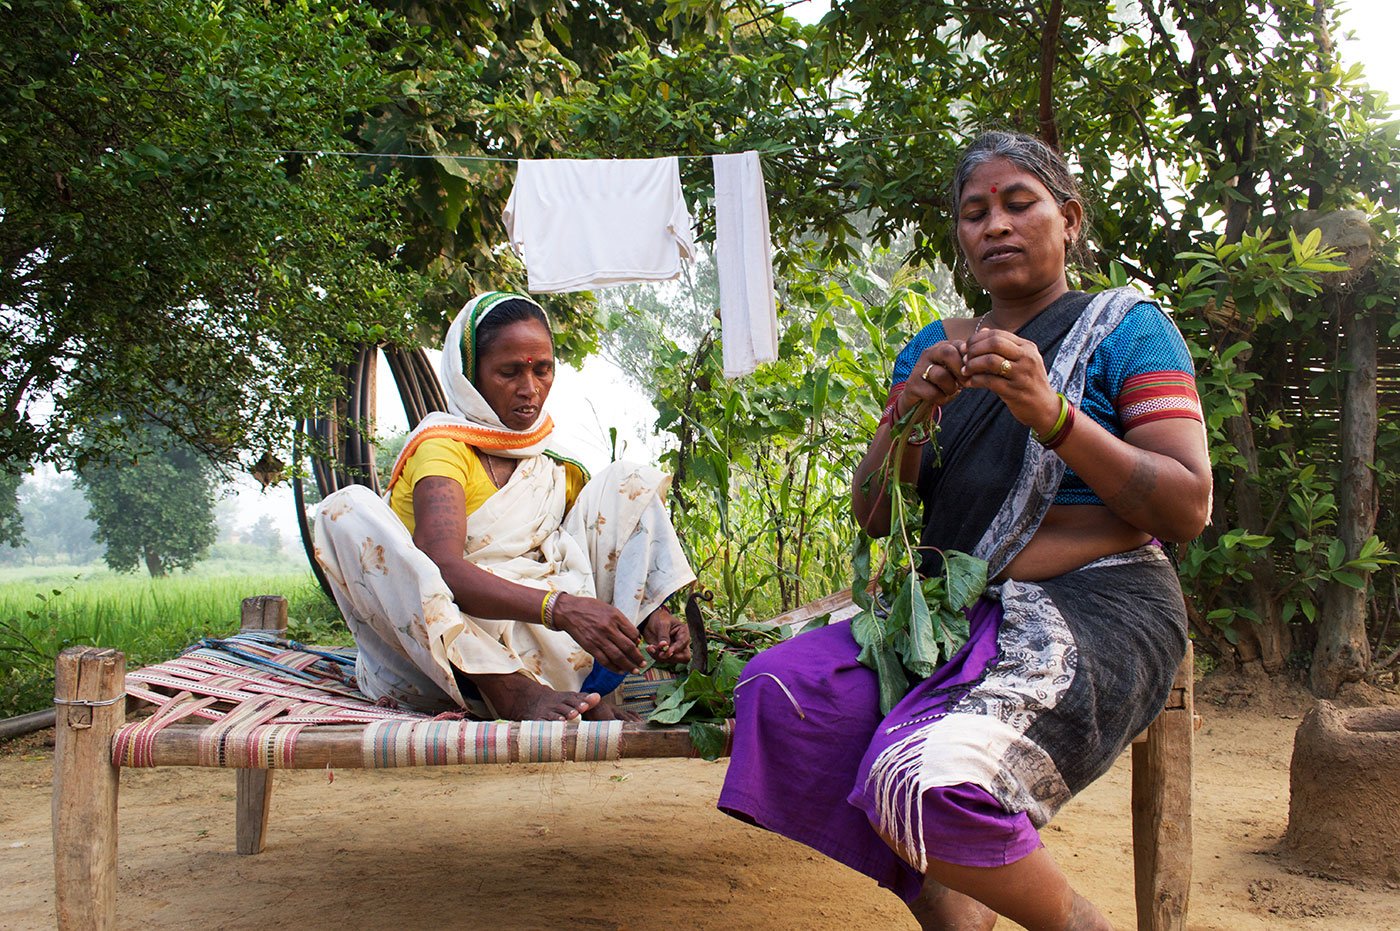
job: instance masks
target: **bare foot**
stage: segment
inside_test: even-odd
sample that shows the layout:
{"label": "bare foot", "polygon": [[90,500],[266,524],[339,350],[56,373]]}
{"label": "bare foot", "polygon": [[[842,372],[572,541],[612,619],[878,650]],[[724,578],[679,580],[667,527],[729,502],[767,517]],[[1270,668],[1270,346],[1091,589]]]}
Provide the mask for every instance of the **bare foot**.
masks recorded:
{"label": "bare foot", "polygon": [[642,716],[635,712],[607,703],[601,702],[591,709],[583,713],[582,718],[589,720],[618,720],[626,722],[643,722]]}
{"label": "bare foot", "polygon": [[479,674],[468,677],[476,686],[490,709],[501,718],[512,720],[570,720],[595,708],[601,699],[599,693],[562,692],[554,690],[519,673],[507,674]]}

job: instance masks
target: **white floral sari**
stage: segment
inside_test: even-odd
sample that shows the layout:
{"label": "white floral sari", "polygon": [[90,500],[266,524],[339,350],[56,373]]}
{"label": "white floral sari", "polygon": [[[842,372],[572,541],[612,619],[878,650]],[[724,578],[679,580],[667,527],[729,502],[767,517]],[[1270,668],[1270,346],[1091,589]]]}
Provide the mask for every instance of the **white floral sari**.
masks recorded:
{"label": "white floral sari", "polygon": [[[519,462],[508,482],[468,517],[463,557],[496,576],[536,589],[595,596],[616,606],[635,625],[643,620],[670,595],[695,579],[663,506],[670,478],[654,468],[616,462],[586,484],[566,518],[566,476],[557,454],[546,454],[554,424],[544,411],[526,430],[509,429],[473,385],[477,327],[498,308],[516,300],[536,304],[526,295],[490,291],[469,301],[448,329],[439,372],[449,411],[428,415],[411,434],[394,467],[389,494],[418,443],[429,437],[448,438]],[[548,630],[542,624],[475,617],[459,610],[436,565],[415,546],[407,529],[388,506],[364,487],[352,486],[328,496],[317,510],[314,551],[358,646],[357,679],[364,694],[432,711],[468,707],[479,714],[488,711],[482,703],[463,699],[454,670],[470,675],[521,673],[559,691],[577,691],[595,662],[567,633]]]}
{"label": "white floral sari", "polygon": [[[474,617],[458,609],[434,562],[414,546],[410,534],[386,503],[358,485],[327,496],[316,514],[316,553],[359,648],[357,671],[359,688],[372,698],[388,698],[428,712],[467,707],[478,713],[490,711],[461,695],[453,669],[472,674],[521,673],[556,690],[577,691],[595,662],[567,633],[547,630],[541,624]],[[463,557],[499,577],[530,587],[598,597],[614,605],[634,624],[640,623],[666,598],[695,579],[667,517],[663,498],[670,479],[654,468],[615,462],[585,486],[565,518],[565,468],[545,455],[521,459],[509,482],[468,518]]]}

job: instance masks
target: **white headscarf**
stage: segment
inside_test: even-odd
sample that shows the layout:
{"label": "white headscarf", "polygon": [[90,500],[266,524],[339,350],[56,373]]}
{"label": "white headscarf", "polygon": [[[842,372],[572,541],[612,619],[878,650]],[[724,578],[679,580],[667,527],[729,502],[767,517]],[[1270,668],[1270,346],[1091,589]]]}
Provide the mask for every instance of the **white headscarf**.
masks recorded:
{"label": "white headscarf", "polygon": [[440,377],[448,404],[449,413],[429,413],[410,434],[394,466],[390,486],[396,480],[408,458],[428,435],[450,437],[497,456],[524,459],[538,455],[554,445],[550,442],[554,427],[552,419],[542,408],[537,420],[524,430],[515,430],[506,426],[471,381],[475,368],[476,331],[493,310],[510,300],[522,300],[539,307],[531,298],[517,293],[494,291],[481,294],[469,301],[458,314],[448,331],[441,356]]}
{"label": "white headscarf", "polygon": [[545,313],[534,300],[522,294],[492,290],[477,296],[467,303],[455,319],[446,336],[440,363],[440,378],[447,398],[449,412],[474,424],[514,434],[527,435],[536,432],[547,417],[542,408],[536,421],[526,430],[514,431],[505,426],[472,382],[476,367],[476,333],[483,321],[500,306],[511,301],[525,301]]}

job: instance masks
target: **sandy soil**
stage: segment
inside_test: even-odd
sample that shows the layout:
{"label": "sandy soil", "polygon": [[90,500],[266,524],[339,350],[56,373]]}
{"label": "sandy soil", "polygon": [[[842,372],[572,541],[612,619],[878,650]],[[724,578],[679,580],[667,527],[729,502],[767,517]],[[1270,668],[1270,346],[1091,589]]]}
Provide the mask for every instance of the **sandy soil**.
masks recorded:
{"label": "sandy soil", "polygon": [[[897,900],[862,877],[798,845],[731,820],[713,809],[725,764],[666,760],[584,765],[490,767],[386,772],[279,772],[266,853],[248,858],[233,853],[233,776],[213,769],[126,770],[122,777],[118,906],[122,928],[374,929],[385,928],[629,929],[895,929],[916,927]],[[1238,708],[1240,692],[1227,687],[1204,690],[1197,702],[1205,723],[1197,736],[1194,874],[1189,927],[1206,931],[1265,929],[1394,929],[1400,912],[1400,887],[1382,880],[1346,884],[1296,871],[1277,848],[1287,820],[1289,756],[1305,700],[1291,695]],[[40,736],[0,749],[0,929],[50,928],[54,922],[49,825],[51,754]],[[1116,928],[1134,928],[1127,755],[1112,772],[1070,804],[1043,836],[1078,888],[1104,908]]]}

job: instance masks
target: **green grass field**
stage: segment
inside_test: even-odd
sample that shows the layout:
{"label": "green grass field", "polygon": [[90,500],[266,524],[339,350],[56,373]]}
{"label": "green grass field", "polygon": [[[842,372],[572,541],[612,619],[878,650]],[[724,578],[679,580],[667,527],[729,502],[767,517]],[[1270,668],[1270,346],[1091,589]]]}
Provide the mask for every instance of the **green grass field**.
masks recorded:
{"label": "green grass field", "polygon": [[0,570],[0,718],[46,708],[52,699],[53,662],[59,651],[70,645],[101,645],[126,652],[128,669],[169,658],[203,636],[224,636],[237,630],[242,599],[253,595],[276,594],[287,596],[292,637],[327,644],[352,642],[333,604],[322,594],[309,570],[255,574],[227,571],[233,567],[214,565],[156,580],[137,574],[118,574],[89,567],[46,567]]}

